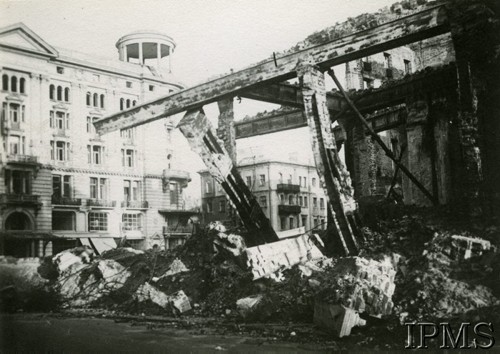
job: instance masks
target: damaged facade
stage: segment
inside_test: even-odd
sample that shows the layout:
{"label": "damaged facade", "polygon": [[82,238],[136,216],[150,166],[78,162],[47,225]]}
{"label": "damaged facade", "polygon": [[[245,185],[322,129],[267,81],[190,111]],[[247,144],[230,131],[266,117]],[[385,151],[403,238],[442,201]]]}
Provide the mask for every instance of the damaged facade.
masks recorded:
{"label": "damaged facade", "polygon": [[[120,60],[105,60],[79,53],[52,47],[23,24],[16,24],[0,30],[1,68],[2,85],[0,95],[2,102],[1,132],[2,138],[0,181],[0,254],[19,256],[46,256],[76,245],[79,240],[100,250],[116,246],[116,241],[125,238],[136,247],[150,247],[156,243],[164,244],[164,234],[182,237],[191,232],[184,228],[181,233],[178,225],[186,226],[190,214],[185,210],[182,192],[191,178],[187,172],[176,169],[177,155],[171,142],[173,126],[159,122],[148,127],[136,127],[104,136],[98,136],[92,122],[112,112],[126,109],[159,96],[174,93],[183,87],[171,74],[170,59],[176,45],[171,38],[160,33],[138,32],[122,37],[117,43]],[[157,137],[152,144],[150,136]]]}

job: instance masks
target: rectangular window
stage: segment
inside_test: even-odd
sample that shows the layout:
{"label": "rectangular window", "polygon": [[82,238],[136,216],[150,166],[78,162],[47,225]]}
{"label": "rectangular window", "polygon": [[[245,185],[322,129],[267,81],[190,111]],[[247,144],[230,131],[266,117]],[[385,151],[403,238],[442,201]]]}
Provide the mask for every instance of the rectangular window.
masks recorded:
{"label": "rectangular window", "polygon": [[66,198],[72,198],[71,177],[70,175],[54,175],[52,176],[53,192],[53,196],[59,198],[63,197]]}
{"label": "rectangular window", "polygon": [[152,92],[153,92],[155,87],[153,86],[155,85],[149,85],[149,91]]}
{"label": "rectangular window", "polygon": [[290,173],[288,180],[288,184],[292,184],[292,176]]}
{"label": "rectangular window", "polygon": [[52,160],[61,161],[68,161],[69,159],[70,143],[69,143],[62,141],[50,141],[51,151],[51,158]]}
{"label": "rectangular window", "polygon": [[317,198],[315,197],[313,197],[313,207],[315,207],[316,209],[317,205]]}
{"label": "rectangular window", "polygon": [[60,129],[64,129],[64,124],[65,116],[63,112],[61,112],[57,111],[55,117],[55,128]]}
{"label": "rectangular window", "polygon": [[388,69],[392,68],[392,59],[391,54],[387,53],[383,53],[384,57],[384,66],[387,70]]}
{"label": "rectangular window", "polygon": [[259,203],[262,208],[267,208],[267,197],[265,196],[260,196],[259,199]]}
{"label": "rectangular window", "polygon": [[304,196],[304,207],[308,207],[308,197],[306,196]]}
{"label": "rectangular window", "polygon": [[139,181],[133,181],[132,184],[132,200],[137,201],[141,199],[141,182]]}
{"label": "rectangular window", "polygon": [[95,122],[100,118],[98,117],[87,117],[87,133],[94,134],[96,133],[95,128],[96,127],[92,124]]}
{"label": "rectangular window", "polygon": [[88,154],[88,163],[91,164],[99,165],[103,164],[104,156],[104,146],[98,145],[89,145],[87,146]]}
{"label": "rectangular window", "polygon": [[131,200],[131,181],[129,180],[124,180],[124,201],[128,201],[127,202]]}
{"label": "rectangular window", "polygon": [[302,178],[303,177],[299,176],[299,186],[302,186]]}
{"label": "rectangular window", "polygon": [[303,204],[303,197],[302,196],[298,196],[298,205],[302,206]]}
{"label": "rectangular window", "polygon": [[312,186],[315,187],[316,187],[316,178],[312,178]]}
{"label": "rectangular window", "polygon": [[133,141],[135,136],[135,128],[128,128],[130,129],[125,129],[120,131],[120,136],[125,139]]}
{"label": "rectangular window", "polygon": [[212,201],[207,201],[207,213],[211,213],[213,212]]}
{"label": "rectangular window", "polygon": [[225,213],[225,210],[226,204],[225,200],[223,200],[219,202],[219,212],[221,213]]}
{"label": "rectangular window", "polygon": [[263,174],[261,174],[259,178],[259,185],[261,186],[265,186],[266,178],[265,180],[265,175]]}
{"label": "rectangular window", "polygon": [[307,216],[303,215],[301,217],[302,221],[302,225],[300,225],[306,228],[307,228]]}
{"label": "rectangular window", "polygon": [[93,199],[106,200],[107,198],[107,179],[105,178],[90,177],[90,198]]}
{"label": "rectangular window", "polygon": [[16,194],[31,194],[31,175],[29,171],[9,170],[5,170],[5,181],[7,193]]}
{"label": "rectangular window", "polygon": [[323,209],[321,210],[325,209],[325,205],[324,200],[323,198],[320,198],[320,209]]}
{"label": "rectangular window", "polygon": [[279,174],[279,183],[283,183],[283,176],[281,172]]}
{"label": "rectangular window", "polygon": [[289,228],[292,229],[295,227],[294,223],[294,219],[295,218],[291,217],[289,219]]}
{"label": "rectangular window", "polygon": [[24,137],[23,137],[12,135],[8,137],[8,142],[9,142],[8,146],[8,150],[9,154],[14,155],[19,155],[24,154]]}
{"label": "rectangular window", "polygon": [[64,68],[59,66],[57,66],[56,69],[57,73],[60,74],[64,74]]}
{"label": "rectangular window", "polygon": [[252,178],[251,176],[247,176],[246,179],[246,183],[249,188],[253,187],[252,186]]}
{"label": "rectangular window", "polygon": [[284,204],[285,199],[284,194],[280,194],[280,200],[281,204]]}
{"label": "rectangular window", "polygon": [[289,205],[294,205],[294,195],[290,194],[288,200],[289,198]]}
{"label": "rectangular window", "polygon": [[125,167],[134,167],[135,165],[135,151],[132,149],[123,149],[121,150],[122,156],[122,165]]}
{"label": "rectangular window", "polygon": [[76,217],[75,212],[71,211],[58,211],[54,210],[52,213],[52,230],[71,231],[76,231],[76,220],[75,222]]}
{"label": "rectangular window", "polygon": [[107,231],[108,227],[108,214],[104,212],[90,212],[89,215],[89,226],[88,224],[89,231]]}
{"label": "rectangular window", "polygon": [[126,87],[128,88],[132,88],[132,82],[128,81],[126,81]]}
{"label": "rectangular window", "polygon": [[170,182],[169,184],[170,202],[171,206],[177,206],[177,205],[179,201],[179,197],[178,184],[175,182]]}
{"label": "rectangular window", "polygon": [[122,216],[122,229],[125,230],[142,230],[142,214],[138,213],[124,213]]}
{"label": "rectangular window", "polygon": [[205,194],[208,194],[212,193],[212,184],[210,179],[207,179],[205,182]]}
{"label": "rectangular window", "polygon": [[411,62],[408,60],[404,60],[404,66],[405,74],[407,75],[412,73],[412,71]]}
{"label": "rectangular window", "polygon": [[305,177],[303,177],[303,187],[306,188],[307,186],[307,178]]}
{"label": "rectangular window", "polygon": [[280,224],[281,230],[286,230],[286,219],[287,218],[283,217],[281,218],[280,219]]}

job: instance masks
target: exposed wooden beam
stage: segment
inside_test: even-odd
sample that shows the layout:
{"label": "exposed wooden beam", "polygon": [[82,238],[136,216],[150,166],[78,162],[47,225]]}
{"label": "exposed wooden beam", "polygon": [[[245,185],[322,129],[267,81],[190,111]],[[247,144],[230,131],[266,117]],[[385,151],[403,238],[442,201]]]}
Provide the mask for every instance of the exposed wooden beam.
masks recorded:
{"label": "exposed wooden beam", "polygon": [[98,133],[102,134],[143,124],[168,116],[201,107],[206,104],[214,102],[226,96],[235,96],[244,90],[254,86],[276,82],[281,82],[296,77],[296,67],[298,62],[307,60],[311,65],[317,65],[322,71],[326,71],[329,67],[357,59],[368,55],[398,47],[417,41],[448,32],[449,28],[448,20],[445,8],[441,5],[399,19],[382,25],[309,48],[279,57],[275,60],[270,59],[256,65],[179,92],[132,108],[101,119],[94,123]]}

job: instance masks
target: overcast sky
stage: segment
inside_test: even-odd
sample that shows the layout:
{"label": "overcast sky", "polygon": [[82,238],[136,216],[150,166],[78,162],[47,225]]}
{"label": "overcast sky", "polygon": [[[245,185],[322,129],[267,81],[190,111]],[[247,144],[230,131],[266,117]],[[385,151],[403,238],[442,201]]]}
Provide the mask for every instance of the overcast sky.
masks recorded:
{"label": "overcast sky", "polygon": [[[312,33],[365,12],[373,12],[397,0],[245,0],[156,0],[39,0],[35,1],[13,0],[0,0],[0,28],[21,21],[51,45],[108,58],[119,58],[115,43],[122,36],[133,31],[144,29],[156,30],[171,36],[178,44],[172,60],[172,71],[177,78],[188,86],[201,82],[212,76],[238,69],[268,57],[274,52],[279,52],[289,48]],[[286,153],[293,150],[311,152],[306,128],[254,139],[242,139],[237,147],[249,149],[270,145],[270,150]],[[194,177],[189,193],[194,196],[199,195],[199,186],[195,172],[203,167],[198,157],[186,153],[187,168]],[[242,105],[234,106],[237,119],[258,109]],[[205,110],[210,117],[216,118],[217,110],[212,107]]]}

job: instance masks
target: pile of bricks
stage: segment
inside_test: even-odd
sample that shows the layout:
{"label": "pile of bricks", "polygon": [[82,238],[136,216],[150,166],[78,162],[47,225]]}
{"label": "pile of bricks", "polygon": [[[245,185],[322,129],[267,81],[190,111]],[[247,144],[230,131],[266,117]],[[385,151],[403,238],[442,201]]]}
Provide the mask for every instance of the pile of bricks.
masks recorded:
{"label": "pile of bricks", "polygon": [[295,265],[309,260],[323,257],[322,253],[313,243],[310,238],[315,236],[302,235],[297,237],[248,248],[245,250],[247,257],[247,264],[251,271],[255,280],[264,277],[269,277],[273,278],[276,272],[290,268]]}
{"label": "pile of bricks", "polygon": [[339,260],[334,269],[339,276],[350,274],[359,280],[347,300],[348,307],[360,312],[366,312],[373,316],[389,315],[392,311],[393,305],[392,299],[395,289],[395,285],[394,280],[396,272],[393,265],[388,257],[382,261],[369,260],[361,257],[348,257]]}

